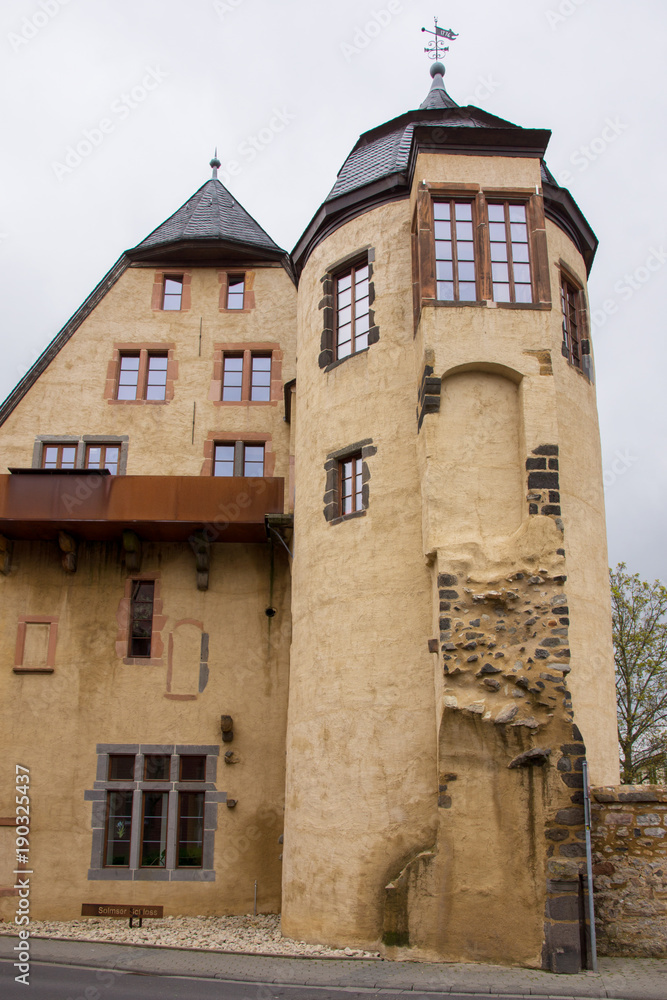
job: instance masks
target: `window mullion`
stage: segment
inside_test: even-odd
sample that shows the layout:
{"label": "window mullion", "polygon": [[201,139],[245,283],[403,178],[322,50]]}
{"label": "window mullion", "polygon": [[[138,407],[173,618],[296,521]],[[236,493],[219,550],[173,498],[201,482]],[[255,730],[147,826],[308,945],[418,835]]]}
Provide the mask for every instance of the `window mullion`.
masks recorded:
{"label": "window mullion", "polygon": [[252,362],[250,349],[243,352],[242,369],[242,400],[247,401],[251,399],[251,391],[250,387],[251,381],[251,372]]}
{"label": "window mullion", "polygon": [[512,249],[510,213],[509,208],[509,203],[505,202],[505,216],[506,238],[507,252],[508,268],[510,287],[510,301],[516,304],[516,298],[514,276],[514,265]]}
{"label": "window mullion", "polygon": [[140,399],[145,400],[147,395],[148,369],[148,351],[142,348],[139,353],[139,365],[137,381],[136,399]]}

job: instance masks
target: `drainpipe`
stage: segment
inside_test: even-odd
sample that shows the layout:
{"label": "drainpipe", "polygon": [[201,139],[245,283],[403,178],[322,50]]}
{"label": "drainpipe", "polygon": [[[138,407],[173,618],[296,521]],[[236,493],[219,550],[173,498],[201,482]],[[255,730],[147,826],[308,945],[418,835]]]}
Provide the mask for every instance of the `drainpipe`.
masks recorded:
{"label": "drainpipe", "polygon": [[588,893],[589,927],[592,970],[597,973],[597,952],[595,922],[593,888],[591,829],[591,811],[590,792],[587,760],[583,760],[583,769],[584,800],[585,818],[586,854]]}

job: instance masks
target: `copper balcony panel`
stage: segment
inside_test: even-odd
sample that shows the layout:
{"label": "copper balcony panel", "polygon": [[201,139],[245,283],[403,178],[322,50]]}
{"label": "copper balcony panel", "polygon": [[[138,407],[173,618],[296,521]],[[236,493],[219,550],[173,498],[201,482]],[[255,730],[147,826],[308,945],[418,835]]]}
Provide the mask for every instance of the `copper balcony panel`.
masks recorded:
{"label": "copper balcony panel", "polygon": [[123,530],[130,529],[147,541],[186,541],[193,532],[204,529],[210,542],[262,542],[266,540],[265,514],[283,513],[284,480],[280,478],[169,476],[114,476],[102,473],[79,472],[39,474],[36,470],[16,470],[10,475],[0,475],[0,534],[15,540],[49,540],[57,538],[59,531],[66,531],[83,540],[104,541],[120,539]]}

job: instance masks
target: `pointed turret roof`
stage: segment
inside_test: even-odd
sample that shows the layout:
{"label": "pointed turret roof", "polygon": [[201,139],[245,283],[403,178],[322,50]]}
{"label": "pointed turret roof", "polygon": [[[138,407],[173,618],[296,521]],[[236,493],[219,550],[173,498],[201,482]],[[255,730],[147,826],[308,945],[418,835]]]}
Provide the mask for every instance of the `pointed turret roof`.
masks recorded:
{"label": "pointed turret roof", "polygon": [[430,72],[433,80],[429,93],[420,106],[420,109],[436,110],[442,108],[454,108],[459,107],[447,92],[444,83],[444,76],[445,68],[443,64],[437,61],[432,64]]}
{"label": "pointed turret roof", "polygon": [[236,200],[215,175],[206,182],[171,216],[128,253],[132,260],[161,260],[177,258],[182,261],[188,259],[199,262],[231,254],[263,259],[267,257],[274,259],[287,256],[285,251],[280,248],[248,212]]}

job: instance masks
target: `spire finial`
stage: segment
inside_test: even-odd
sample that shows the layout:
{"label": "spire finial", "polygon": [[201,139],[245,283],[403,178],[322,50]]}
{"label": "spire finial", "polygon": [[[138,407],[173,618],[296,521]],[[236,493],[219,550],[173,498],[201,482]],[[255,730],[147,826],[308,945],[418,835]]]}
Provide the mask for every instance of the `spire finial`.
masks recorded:
{"label": "spire finial", "polygon": [[212,169],[212,179],[217,179],[217,171],[221,164],[221,163],[217,156],[217,147],[216,145],[214,157],[210,160],[210,165]]}
{"label": "spire finial", "polygon": [[438,18],[434,16],[434,31],[429,31],[423,27],[421,30],[434,36],[434,40],[430,41],[424,50],[429,56],[429,58],[436,60],[430,70],[432,78],[439,74],[444,76],[445,72],[445,66],[440,60],[440,56],[449,51],[449,47],[445,45],[439,40],[445,38],[449,40],[455,40],[459,35],[450,29],[445,29],[438,26]]}

